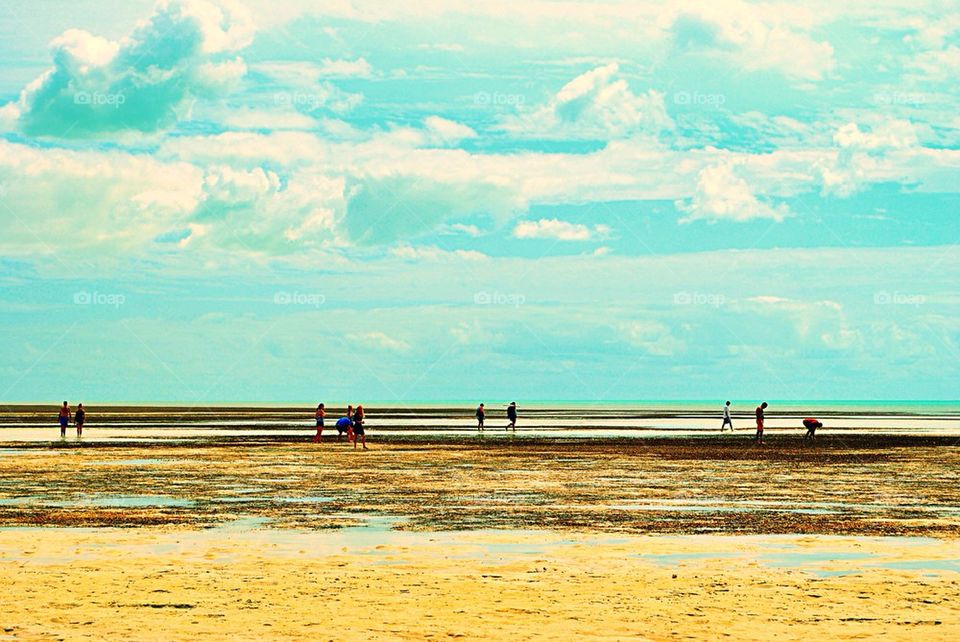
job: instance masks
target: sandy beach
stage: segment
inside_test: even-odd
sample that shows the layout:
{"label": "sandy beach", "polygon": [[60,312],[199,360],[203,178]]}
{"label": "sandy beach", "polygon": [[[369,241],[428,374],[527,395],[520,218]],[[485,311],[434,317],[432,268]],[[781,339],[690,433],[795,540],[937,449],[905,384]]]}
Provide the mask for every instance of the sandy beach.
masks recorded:
{"label": "sandy beach", "polygon": [[240,526],[221,529],[37,529],[0,531],[3,627],[10,639],[397,639],[556,640],[773,639],[955,639],[959,633],[957,572],[910,567],[916,558],[955,564],[960,549],[955,541],[806,537],[600,537],[586,533],[511,532],[425,533],[263,530]]}
{"label": "sandy beach", "polygon": [[557,439],[532,436],[379,436],[371,430],[371,451],[355,451],[334,436],[314,445],[304,430],[281,439],[257,437],[142,442],[4,442],[0,448],[0,589],[4,634],[11,639],[172,639],[217,638],[316,639],[729,639],[890,638],[954,639],[960,632],[960,514],[955,491],[960,452],[952,437],[852,434],[824,436],[812,447],[795,435],[783,435],[761,448],[750,444],[748,435],[629,439]]}

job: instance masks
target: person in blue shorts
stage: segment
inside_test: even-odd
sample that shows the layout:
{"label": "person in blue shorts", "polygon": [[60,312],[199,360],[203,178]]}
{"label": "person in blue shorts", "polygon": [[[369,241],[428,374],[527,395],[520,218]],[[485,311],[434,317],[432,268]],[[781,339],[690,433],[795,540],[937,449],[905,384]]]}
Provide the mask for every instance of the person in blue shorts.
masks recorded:
{"label": "person in blue shorts", "polygon": [[59,414],[58,418],[60,427],[60,433],[62,438],[66,436],[66,430],[71,417],[70,409],[67,401],[64,401],[59,410]]}

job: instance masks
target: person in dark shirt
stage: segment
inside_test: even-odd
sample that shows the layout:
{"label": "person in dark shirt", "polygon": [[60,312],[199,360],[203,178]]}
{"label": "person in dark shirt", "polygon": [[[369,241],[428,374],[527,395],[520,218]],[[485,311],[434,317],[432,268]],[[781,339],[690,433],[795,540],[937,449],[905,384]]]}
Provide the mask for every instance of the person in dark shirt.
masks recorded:
{"label": "person in dark shirt", "polygon": [[485,408],[482,402],[478,407],[476,411],[475,416],[477,418],[478,426],[477,426],[479,431],[484,431]]}
{"label": "person in dark shirt", "polygon": [[363,449],[367,449],[365,441],[365,430],[363,425],[365,416],[364,410],[362,405],[358,405],[353,416],[353,440],[354,449],[356,449],[357,443],[357,439],[359,438],[362,444]]}
{"label": "person in dark shirt", "polygon": [[81,437],[85,420],[85,411],[82,403],[79,403],[76,411],[74,419],[77,433],[77,437]]}
{"label": "person in dark shirt", "polygon": [[512,429],[515,431],[515,427],[517,419],[517,413],[516,402],[511,402],[507,408],[507,417],[509,422],[506,428],[508,430]]}

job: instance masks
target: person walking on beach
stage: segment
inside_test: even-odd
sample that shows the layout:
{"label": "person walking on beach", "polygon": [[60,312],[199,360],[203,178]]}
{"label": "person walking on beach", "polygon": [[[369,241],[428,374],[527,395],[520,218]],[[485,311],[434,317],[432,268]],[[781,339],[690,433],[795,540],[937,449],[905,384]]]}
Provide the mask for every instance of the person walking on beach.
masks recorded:
{"label": "person walking on beach", "polygon": [[822,428],[823,424],[815,418],[805,418],[803,421],[803,426],[807,428],[807,432],[804,436],[804,440],[808,440],[813,441],[815,438],[815,433],[818,428]]}
{"label": "person walking on beach", "polygon": [[755,443],[763,444],[764,416],[764,411],[768,406],[767,402],[762,402],[756,409],[756,421],[757,429],[755,439]]}
{"label": "person walking on beach", "polygon": [[485,408],[483,403],[480,403],[476,411],[475,415],[477,419],[478,425],[478,431],[484,431]]}
{"label": "person walking on beach", "polygon": [[728,424],[732,433],[733,429],[734,430],[730,413],[730,407],[731,403],[728,399],[725,404],[723,408],[723,422],[721,428],[721,433]]}
{"label": "person walking on beach", "polygon": [[511,429],[516,430],[517,413],[516,402],[511,402],[507,408],[507,412],[508,424],[505,430],[509,430]]}
{"label": "person walking on beach", "polygon": [[78,439],[82,436],[83,427],[85,422],[85,411],[82,403],[79,403],[76,411],[74,420]]}
{"label": "person walking on beach", "polygon": [[357,439],[359,438],[362,444],[364,450],[368,449],[365,442],[365,431],[363,426],[364,418],[364,411],[362,405],[358,405],[353,415],[353,440],[354,450],[357,446]]}
{"label": "person walking on beach", "polygon": [[325,411],[325,407],[324,403],[320,403],[315,411],[316,429],[316,433],[313,439],[314,444],[322,441],[322,433],[324,425]]}
{"label": "person walking on beach", "polygon": [[66,430],[71,417],[70,409],[67,401],[64,401],[59,410],[59,414],[58,418],[60,427],[60,432],[61,438],[65,438],[66,434]]}

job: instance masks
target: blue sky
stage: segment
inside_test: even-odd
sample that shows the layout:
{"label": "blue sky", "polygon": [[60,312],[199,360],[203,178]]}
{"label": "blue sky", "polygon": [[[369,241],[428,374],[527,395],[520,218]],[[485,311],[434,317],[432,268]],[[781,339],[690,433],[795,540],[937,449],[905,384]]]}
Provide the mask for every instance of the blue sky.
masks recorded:
{"label": "blue sky", "polygon": [[960,242],[960,8],[937,2],[486,2],[172,2],[30,1],[0,6],[0,400],[167,401],[461,400],[794,399],[956,399]]}

